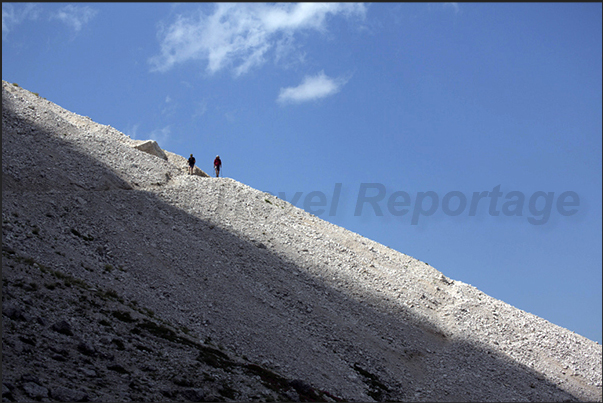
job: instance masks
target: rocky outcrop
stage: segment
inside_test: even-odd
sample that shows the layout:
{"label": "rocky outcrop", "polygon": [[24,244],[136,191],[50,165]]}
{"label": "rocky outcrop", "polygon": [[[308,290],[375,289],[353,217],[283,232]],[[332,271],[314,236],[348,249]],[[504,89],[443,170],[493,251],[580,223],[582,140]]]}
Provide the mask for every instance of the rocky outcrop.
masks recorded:
{"label": "rocky outcrop", "polygon": [[155,140],[141,140],[133,147],[141,151],[146,152],[152,155],[156,156],[165,160],[168,160],[168,158],[164,152],[159,146]]}
{"label": "rocky outcrop", "polygon": [[10,401],[52,400],[91,401],[276,401],[601,401],[601,345],[487,295],[468,284],[452,279],[425,263],[322,220],[278,198],[228,178],[187,175],[185,158],[166,152],[167,160],[136,150],[127,136],[67,111],[19,87],[3,82],[2,190],[3,235],[3,399]]}

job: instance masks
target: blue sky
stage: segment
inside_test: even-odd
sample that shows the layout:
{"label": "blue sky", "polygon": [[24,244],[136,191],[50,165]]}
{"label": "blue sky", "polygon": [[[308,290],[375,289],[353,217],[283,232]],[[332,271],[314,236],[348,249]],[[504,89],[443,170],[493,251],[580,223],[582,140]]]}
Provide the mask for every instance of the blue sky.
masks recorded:
{"label": "blue sky", "polygon": [[602,162],[602,11],[600,3],[524,4],[437,3],[433,4],[380,3],[276,4],[192,3],[2,3],[2,77],[69,110],[114,127],[135,139],[156,139],[162,148],[186,157],[193,152],[200,168],[211,174],[215,154],[222,156],[224,175],[291,201],[316,215],[432,265],[450,278],[474,285],[485,293],[601,343],[602,284]]}

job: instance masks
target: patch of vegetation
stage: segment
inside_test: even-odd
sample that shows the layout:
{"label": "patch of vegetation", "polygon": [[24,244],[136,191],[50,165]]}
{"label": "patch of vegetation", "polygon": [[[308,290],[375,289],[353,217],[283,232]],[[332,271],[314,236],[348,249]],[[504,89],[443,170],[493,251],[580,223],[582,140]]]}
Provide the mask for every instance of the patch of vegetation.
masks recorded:
{"label": "patch of vegetation", "polygon": [[213,367],[227,369],[231,367],[235,364],[226,354],[218,350],[211,347],[199,345],[197,347],[199,350],[199,354],[196,359],[201,362],[203,362]]}
{"label": "patch of vegetation", "polygon": [[195,343],[183,338],[178,336],[174,331],[166,326],[158,324],[154,322],[145,319],[142,323],[137,323],[136,327],[139,331],[144,330],[153,335],[170,341],[188,345],[195,345]]}
{"label": "patch of vegetation", "polygon": [[62,280],[64,285],[68,287],[75,286],[86,289],[90,286],[84,281],[67,274],[65,274],[59,271],[48,269],[44,269],[49,272],[56,278]]}
{"label": "patch of vegetation", "polygon": [[74,228],[71,228],[70,231],[72,234],[76,236],[81,238],[86,241],[93,241],[94,239],[92,236],[88,235],[82,235],[79,231]]}
{"label": "patch of vegetation", "polygon": [[69,287],[74,286],[76,286],[82,288],[87,288],[89,287],[87,283],[85,281],[69,276],[68,278],[64,280],[64,284]]}
{"label": "patch of vegetation", "polygon": [[265,203],[266,202],[270,204],[272,204],[272,202],[267,199],[265,199]]}
{"label": "patch of vegetation", "polygon": [[375,401],[382,401],[386,400],[386,395],[388,391],[389,393],[389,388],[381,382],[377,376],[364,369],[356,362],[353,366],[354,370],[363,377],[365,383],[368,387],[368,395],[372,397]]}
{"label": "patch of vegetation", "polygon": [[96,295],[106,300],[108,299],[120,302],[120,303],[124,303],[125,302],[123,298],[119,296],[117,292],[112,289],[110,289],[106,291],[98,291],[97,290]]}
{"label": "patch of vegetation", "polygon": [[263,384],[270,389],[278,392],[279,391],[287,389],[289,387],[288,382],[285,378],[275,373],[256,364],[247,364],[243,367],[249,372],[255,375],[259,376]]}
{"label": "patch of vegetation", "polygon": [[[46,274],[49,273],[58,279],[62,281],[64,285],[68,287],[75,286],[85,289],[89,289],[91,287],[84,281],[64,273],[60,271],[51,269],[43,265],[38,263],[32,257],[27,257],[19,256],[13,251],[3,247],[3,254],[8,255],[14,255],[10,257],[18,262],[34,267],[38,268],[41,272]],[[55,283],[49,283],[44,286],[50,289],[54,289],[59,284]],[[38,289],[38,285],[33,283],[26,286],[27,287],[34,291]]]}
{"label": "patch of vegetation", "polygon": [[105,264],[105,267],[104,265],[105,272],[111,272],[113,270],[113,266],[110,264]]}
{"label": "patch of vegetation", "polygon": [[22,280],[17,280],[13,282],[13,286],[21,288],[25,291],[37,291],[39,287],[37,283],[33,282],[31,282],[27,283]]}
{"label": "patch of vegetation", "polygon": [[341,401],[343,400],[327,392],[317,390],[311,386],[302,381],[298,380],[289,381],[284,377],[256,364],[246,364],[242,366],[251,374],[259,376],[263,384],[268,388],[280,394],[282,394],[292,388],[298,393],[300,401],[307,401],[311,402],[322,401]]}
{"label": "patch of vegetation", "polygon": [[123,322],[130,323],[136,322],[137,320],[131,317],[130,313],[126,311],[112,311],[111,313],[114,317]]}
{"label": "patch of vegetation", "polygon": [[57,282],[53,282],[51,283],[47,283],[46,282],[45,287],[50,290],[54,290],[57,286],[58,285],[60,285],[61,284]]}

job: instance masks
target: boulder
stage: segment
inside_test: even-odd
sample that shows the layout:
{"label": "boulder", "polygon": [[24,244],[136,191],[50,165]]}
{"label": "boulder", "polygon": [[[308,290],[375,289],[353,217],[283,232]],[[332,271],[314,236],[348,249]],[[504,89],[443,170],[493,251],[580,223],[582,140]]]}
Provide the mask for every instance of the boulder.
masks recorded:
{"label": "boulder", "polygon": [[158,157],[163,159],[167,161],[169,159],[164,152],[159,146],[157,142],[153,140],[146,140],[134,145],[134,148]]}

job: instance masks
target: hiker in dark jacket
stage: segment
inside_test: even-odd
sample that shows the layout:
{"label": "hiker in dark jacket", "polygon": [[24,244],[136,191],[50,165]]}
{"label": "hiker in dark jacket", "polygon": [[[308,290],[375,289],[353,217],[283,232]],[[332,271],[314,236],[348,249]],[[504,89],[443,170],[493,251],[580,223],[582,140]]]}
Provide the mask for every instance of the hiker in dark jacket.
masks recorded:
{"label": "hiker in dark jacket", "polygon": [[189,175],[192,175],[194,171],[194,166],[196,161],[192,154],[190,154],[190,156],[188,160],[189,168]]}
{"label": "hiker in dark jacket", "polygon": [[217,155],[214,161],[214,167],[216,175],[216,177],[219,177],[219,173],[221,168],[222,163],[221,162],[219,155]]}

